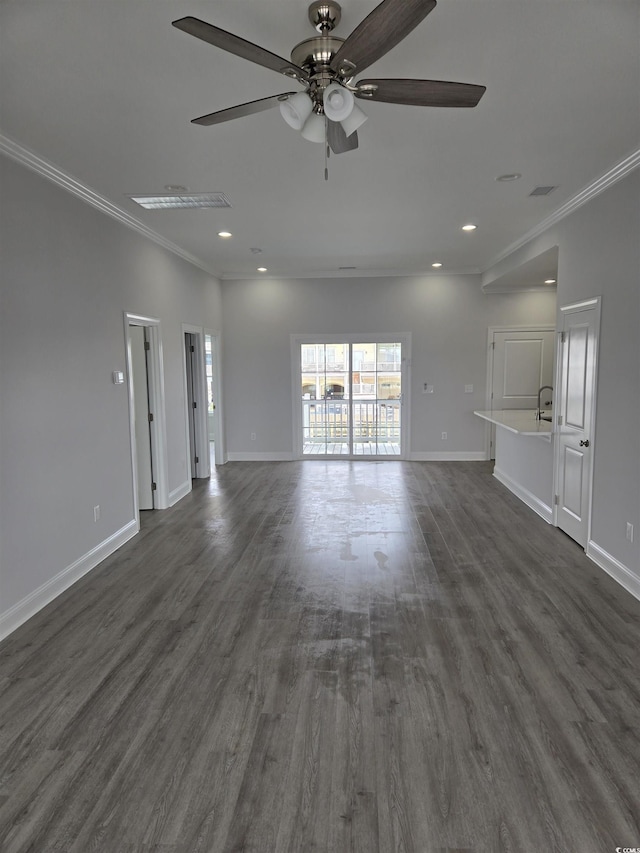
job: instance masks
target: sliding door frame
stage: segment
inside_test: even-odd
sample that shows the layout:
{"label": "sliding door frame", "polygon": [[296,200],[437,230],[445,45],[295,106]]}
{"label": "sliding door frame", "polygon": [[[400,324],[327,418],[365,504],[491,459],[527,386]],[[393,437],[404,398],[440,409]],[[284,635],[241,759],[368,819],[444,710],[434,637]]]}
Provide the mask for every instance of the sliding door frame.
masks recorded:
{"label": "sliding door frame", "polygon": [[[301,344],[346,344],[350,345],[366,343],[384,344],[389,343],[400,343],[402,347],[401,370],[402,392],[400,402],[400,416],[401,420],[400,441],[401,452],[399,456],[367,455],[325,455],[313,458],[331,459],[384,461],[408,459],[410,443],[410,396],[408,392],[410,387],[411,345],[411,332],[396,334],[379,333],[371,334],[356,333],[339,335],[333,334],[294,334],[290,336],[292,374],[292,393],[293,455],[295,459],[311,458],[303,454],[301,391],[300,381],[302,372],[301,355]],[[352,366],[350,358],[349,367],[349,375],[351,380]]]}

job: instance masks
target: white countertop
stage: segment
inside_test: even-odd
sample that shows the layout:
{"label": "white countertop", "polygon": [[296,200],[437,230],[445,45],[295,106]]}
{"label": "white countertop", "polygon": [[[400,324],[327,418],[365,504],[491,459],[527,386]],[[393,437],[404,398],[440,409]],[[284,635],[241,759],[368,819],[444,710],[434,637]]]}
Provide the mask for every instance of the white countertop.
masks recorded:
{"label": "white countertop", "polygon": [[536,410],[513,410],[473,411],[477,416],[517,434],[526,435],[539,435],[550,437],[552,430],[552,422],[541,420],[535,420]]}

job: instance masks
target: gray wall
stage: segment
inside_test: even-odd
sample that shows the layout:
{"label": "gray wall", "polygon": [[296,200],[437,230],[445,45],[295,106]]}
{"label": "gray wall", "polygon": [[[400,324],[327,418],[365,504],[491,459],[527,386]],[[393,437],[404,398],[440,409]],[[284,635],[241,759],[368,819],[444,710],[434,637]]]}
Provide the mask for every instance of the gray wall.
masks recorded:
{"label": "gray wall", "polygon": [[[48,583],[134,519],[127,387],[112,384],[112,370],[126,370],[123,311],[160,318],[163,336],[169,461],[168,490],[172,491],[189,479],[186,465],[182,322],[218,329],[221,324],[219,284],[203,272],[11,160],[0,155],[0,263],[0,616]],[[100,504],[102,518],[94,524],[93,507]]]}
{"label": "gray wall", "polygon": [[[485,407],[487,332],[489,325],[555,324],[555,292],[537,292],[509,295],[484,295],[480,290],[480,276],[437,276],[409,278],[226,281],[221,285],[226,346],[223,361],[228,451],[233,458],[248,453],[292,454],[293,442],[290,334],[317,334],[366,333],[412,334],[411,397],[411,446],[407,455],[478,453],[484,452],[485,424],[471,413]],[[420,390],[424,381],[435,386],[434,395],[423,395]],[[464,394],[464,385],[473,384],[474,394]],[[449,434],[446,443],[441,440],[442,430]],[[256,441],[250,441],[250,432],[256,432]]]}
{"label": "gray wall", "polygon": [[[640,453],[638,442],[640,419],[640,171],[637,169],[506,259],[492,272],[497,275],[517,266],[554,245],[558,245],[558,327],[561,323],[559,307],[599,295],[602,299],[594,455],[593,507],[591,541],[637,579],[632,585],[640,592]],[[626,539],[626,522],[634,523],[635,543]]]}

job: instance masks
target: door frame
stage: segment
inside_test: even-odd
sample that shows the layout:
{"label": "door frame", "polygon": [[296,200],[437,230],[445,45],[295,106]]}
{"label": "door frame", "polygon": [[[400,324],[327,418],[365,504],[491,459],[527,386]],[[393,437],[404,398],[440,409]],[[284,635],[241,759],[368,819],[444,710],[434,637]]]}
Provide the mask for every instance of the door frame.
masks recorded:
{"label": "door frame", "polygon": [[[215,465],[222,465],[226,463],[225,447],[222,412],[222,385],[221,362],[221,337],[219,332],[204,328],[204,335],[210,337],[212,341],[212,353],[213,363],[212,367],[214,415],[214,430],[215,434],[214,449],[214,455]],[[205,372],[205,383],[206,381],[206,370]]]}
{"label": "door frame", "polygon": [[154,509],[165,509],[169,507],[168,486],[168,471],[165,398],[161,323],[159,319],[124,311],[124,334],[129,415],[130,447],[132,474],[132,488],[135,520],[139,529],[138,481],[135,425],[134,394],[129,326],[143,326],[148,330],[150,349],[149,347],[147,364],[149,407],[154,416],[150,424],[151,448],[153,468],[156,486],[154,502]]}
{"label": "door frame", "polygon": [[210,463],[207,412],[207,406],[201,403],[208,399],[206,384],[204,337],[204,328],[183,323],[181,335],[181,345],[183,368],[184,411],[185,417],[185,438],[187,453],[187,475],[191,481],[191,460],[193,455],[191,445],[188,403],[189,399],[189,393],[187,385],[187,371],[185,341],[185,334],[193,334],[196,340],[195,347],[194,382],[201,404],[195,411],[194,420],[194,427],[197,446],[201,448],[208,448],[206,453],[201,452],[195,465],[195,478],[210,478]]}
{"label": "door frame", "polygon": [[327,456],[322,459],[357,461],[397,461],[409,458],[410,438],[410,396],[409,391],[411,379],[410,373],[411,363],[411,332],[396,334],[381,333],[373,334],[354,333],[341,335],[331,334],[291,334],[290,338],[292,371],[293,447],[293,459],[309,458],[303,456],[302,419],[300,401],[301,344],[342,343],[350,345],[361,343],[393,343],[398,342],[402,344],[401,373],[402,388],[400,403],[401,428],[400,432],[401,454],[397,456],[361,455]]}
{"label": "door frame", "polygon": [[[601,310],[602,296],[597,296],[559,307],[559,318],[571,313],[577,313],[586,309],[595,309],[594,336],[594,358],[591,395],[590,428],[590,437],[591,451],[589,455],[588,494],[586,517],[587,521],[586,539],[584,549],[587,550],[591,537],[593,496],[594,465],[597,425],[596,421]],[[556,337],[556,366],[554,383],[558,393],[554,399],[554,412],[553,431],[555,435],[553,468],[554,472],[554,494],[552,524],[558,528],[558,505],[555,501],[560,494],[561,470],[561,449],[558,434],[560,428],[557,422],[558,415],[563,409],[564,400],[562,382],[563,361],[564,355],[563,329],[559,328]]]}
{"label": "door frame", "polygon": [[[492,411],[494,353],[495,333],[524,332],[555,332],[557,327],[553,324],[515,325],[511,324],[504,326],[488,326],[487,351],[487,370],[485,404],[485,410]],[[488,461],[492,458],[490,445],[495,444],[495,425],[488,425],[491,427],[485,431],[485,457]]]}

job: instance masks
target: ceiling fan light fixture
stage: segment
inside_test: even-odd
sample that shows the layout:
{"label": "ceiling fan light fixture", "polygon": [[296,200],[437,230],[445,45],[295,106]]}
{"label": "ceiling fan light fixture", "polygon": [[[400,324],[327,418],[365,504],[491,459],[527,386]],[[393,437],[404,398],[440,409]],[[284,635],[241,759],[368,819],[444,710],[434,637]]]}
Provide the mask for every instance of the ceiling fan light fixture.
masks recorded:
{"label": "ceiling fan light fixture", "polygon": [[302,129],[301,133],[302,137],[308,141],[319,143],[324,143],[326,138],[326,132],[325,117],[312,112],[307,119]]}
{"label": "ceiling fan light fixture", "polygon": [[287,124],[296,130],[301,130],[311,113],[313,106],[313,102],[307,93],[303,92],[299,92],[282,101],[279,106],[280,112]]}
{"label": "ceiling fan light fixture", "polygon": [[325,114],[331,121],[341,122],[349,117],[354,108],[354,97],[352,93],[338,83],[332,83],[323,91],[323,101]]}
{"label": "ceiling fan light fixture", "polygon": [[358,129],[369,117],[354,103],[352,110],[349,116],[340,122],[347,136],[348,137]]}

